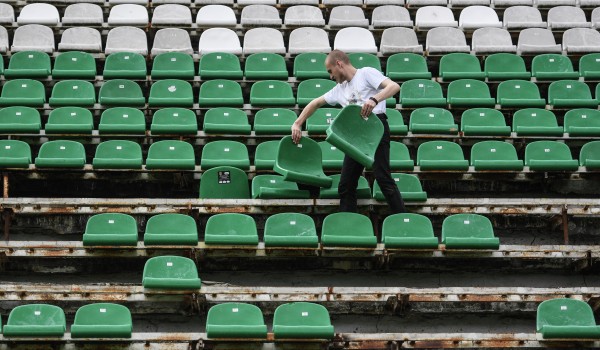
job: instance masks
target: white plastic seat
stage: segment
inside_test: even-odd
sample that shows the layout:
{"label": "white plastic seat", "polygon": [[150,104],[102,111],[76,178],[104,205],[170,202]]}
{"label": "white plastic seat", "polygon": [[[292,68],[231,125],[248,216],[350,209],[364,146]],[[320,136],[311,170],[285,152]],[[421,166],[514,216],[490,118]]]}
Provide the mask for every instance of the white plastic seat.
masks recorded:
{"label": "white plastic seat", "polygon": [[37,24],[28,24],[17,28],[14,32],[13,37],[13,42],[10,50],[14,52],[23,51],[40,51],[49,53],[53,52],[55,48],[54,35],[51,28]]}
{"label": "white plastic seat", "polygon": [[459,7],[474,6],[478,5],[479,6],[490,6],[490,1],[492,0],[449,0],[449,3],[450,7]]}
{"label": "white plastic seat", "polygon": [[533,6],[533,0],[492,0],[492,5],[496,8],[506,7],[515,6]]}
{"label": "white plastic seat", "polygon": [[12,24],[15,20],[14,11],[13,7],[9,4],[4,3],[0,3],[0,23],[5,24]]}
{"label": "white plastic seat", "polygon": [[7,29],[1,26],[0,27],[0,53],[5,53],[7,52],[9,47],[8,34]]}
{"label": "white plastic seat", "polygon": [[110,5],[117,4],[131,4],[146,5],[146,7],[149,3],[149,0],[108,0],[108,1]]}
{"label": "white plastic seat", "polygon": [[244,36],[243,45],[243,49],[244,55],[255,53],[269,53],[286,54],[286,49],[284,43],[282,32],[272,28],[254,28],[247,31]]}
{"label": "white plastic seat", "polygon": [[155,7],[154,9],[151,21],[153,25],[192,25],[192,16],[190,8],[186,6],[178,4],[165,4]]}
{"label": "white plastic seat", "polygon": [[194,3],[200,5],[212,5],[216,4],[221,5],[226,5],[230,6],[234,4],[234,0],[194,0]]}
{"label": "white plastic seat", "polygon": [[276,0],[236,0],[237,4],[243,6],[253,5],[257,4],[268,5],[276,5]]}
{"label": "white plastic seat", "polygon": [[360,0],[322,0],[323,5],[328,6],[348,6],[346,5],[353,6],[362,6],[364,1]]}
{"label": "white plastic seat", "polygon": [[519,34],[517,48],[517,52],[520,54],[554,53],[561,53],[561,45],[556,43],[553,33],[549,29],[535,28],[528,28],[522,30]]}
{"label": "white plastic seat", "polygon": [[576,6],[577,4],[577,0],[534,0],[534,4],[538,7],[545,7],[550,8],[548,7],[563,6]]}
{"label": "white plastic seat", "polygon": [[579,6],[582,7],[596,7],[600,6],[600,0],[579,0]]}
{"label": "white plastic seat", "polygon": [[547,23],[543,21],[540,11],[536,8],[529,6],[511,6],[504,11],[503,24],[506,29],[514,29],[537,28],[547,28]]}
{"label": "white plastic seat", "polygon": [[489,27],[487,28],[480,28],[474,31],[472,37],[472,49],[476,54],[489,53],[497,53],[501,52],[514,53],[517,51],[517,47],[513,43],[510,33],[506,29]]}
{"label": "white plastic seat", "polygon": [[568,53],[566,54],[577,53],[587,53],[600,52],[600,34],[597,30],[589,28],[574,28],[566,30],[563,34],[562,43],[562,49]]}
{"label": "white plastic seat", "polygon": [[431,29],[427,32],[426,41],[426,51],[429,53],[440,53],[463,52],[470,52],[470,47],[467,45],[465,36],[463,32],[457,28],[445,27],[439,27]]}
{"label": "white plastic seat", "polygon": [[309,5],[318,6],[319,4],[319,0],[279,0],[279,4],[287,6],[302,5]]}
{"label": "white plastic seat", "polygon": [[368,6],[391,5],[404,6],[405,4],[405,0],[364,0],[364,4]]}
{"label": "white plastic seat", "polygon": [[56,7],[52,5],[44,3],[32,3],[24,6],[21,10],[16,22],[20,25],[27,24],[39,24],[53,26],[57,25],[59,23],[60,19],[59,13]]}
{"label": "white plastic seat", "polygon": [[142,55],[147,55],[148,50],[146,34],[142,29],[128,26],[123,26],[121,27],[115,27],[108,32],[105,49],[105,54],[109,54],[119,52],[129,52],[138,53]]}
{"label": "white plastic seat", "polygon": [[241,13],[240,24],[243,26],[249,25],[250,26],[281,26],[282,21],[279,15],[279,11],[273,6],[267,5],[250,5],[243,8]]}
{"label": "white plastic seat", "polygon": [[88,3],[101,4],[105,4],[106,2],[106,0],[87,0],[83,1],[77,0],[65,0],[62,2],[69,4],[74,3],[84,3],[82,2]]}
{"label": "white plastic seat", "polygon": [[593,9],[591,16],[591,23],[593,28],[600,28],[600,7]]}
{"label": "white plastic seat", "polygon": [[572,6],[557,6],[549,9],[547,17],[548,25],[551,29],[558,29],[581,28],[591,28],[591,23],[586,21],[586,16],[584,12],[581,8]]}
{"label": "white plastic seat", "polygon": [[200,8],[197,13],[196,20],[196,24],[200,26],[226,26],[224,27],[234,26],[237,24],[237,20],[235,14],[233,10],[230,6],[220,5],[207,5]]}
{"label": "white plastic seat", "polygon": [[121,4],[115,6],[111,8],[107,21],[109,25],[135,25],[146,26],[149,21],[148,13],[146,8],[140,5],[134,4]]}
{"label": "white plastic seat", "polygon": [[290,34],[289,39],[289,54],[293,55],[297,54],[310,52],[329,53],[331,49],[327,32],[324,29],[315,27],[302,27],[293,30]]}
{"label": "white plastic seat", "polygon": [[338,6],[331,9],[328,25],[332,28],[359,27],[368,27],[369,22],[361,8],[356,6],[348,6],[344,5],[342,6]]}
{"label": "white plastic seat", "polygon": [[383,55],[389,55],[402,52],[408,52],[422,54],[423,52],[423,46],[419,42],[415,32],[412,28],[392,27],[394,28],[388,28],[383,31],[380,47],[380,50]]}
{"label": "white plastic seat", "polygon": [[295,5],[297,6],[292,6],[287,9],[284,16],[284,24],[294,26],[325,26],[325,21],[323,15],[321,11],[317,6],[305,5]]}
{"label": "white plastic seat", "polygon": [[82,24],[89,25],[94,24],[101,25],[103,22],[103,13],[102,9],[99,5],[88,3],[80,3],[76,4],[73,4],[66,7],[62,20],[62,24],[68,24],[73,25]]}
{"label": "white plastic seat", "polygon": [[459,18],[459,27],[463,29],[474,29],[488,27],[494,27],[498,28],[502,27],[502,22],[499,21],[498,16],[495,10],[490,7],[486,6],[468,6],[461,11]]}
{"label": "white plastic seat", "polygon": [[155,56],[162,53],[169,52],[180,52],[192,55],[194,52],[191,43],[191,39],[187,30],[176,28],[165,28],[157,31],[154,38],[153,46],[151,50],[151,55]]}
{"label": "white plastic seat", "polygon": [[231,53],[237,55],[242,55],[242,48],[237,34],[233,30],[226,28],[210,28],[202,32],[199,41],[199,47],[198,51],[200,55],[212,52],[222,52]]}
{"label": "white plastic seat", "polygon": [[346,52],[351,53],[355,52],[362,53],[372,53],[376,54],[378,50],[372,32],[365,28],[351,27],[340,29],[336,34],[334,41],[334,48]]}
{"label": "white plastic seat", "polygon": [[372,18],[371,23],[374,28],[391,27],[413,27],[413,22],[408,11],[405,7],[393,5],[385,5],[383,6],[379,6],[374,9],[372,13]]}
{"label": "white plastic seat", "polygon": [[155,4],[175,4],[188,5],[192,4],[192,0],[152,0],[152,3]]}
{"label": "white plastic seat", "polygon": [[65,30],[61,36],[61,40],[58,46],[58,51],[74,51],[97,52],[102,52],[102,44],[101,35],[99,31],[95,29],[86,27],[73,27]]}
{"label": "white plastic seat", "polygon": [[432,6],[447,6],[448,2],[448,0],[406,0],[408,7]]}
{"label": "white plastic seat", "polygon": [[454,20],[454,16],[452,12],[449,8],[440,6],[425,6],[418,9],[416,13],[415,20],[415,24],[417,28],[422,29],[432,28],[439,27],[458,27],[458,22]]}

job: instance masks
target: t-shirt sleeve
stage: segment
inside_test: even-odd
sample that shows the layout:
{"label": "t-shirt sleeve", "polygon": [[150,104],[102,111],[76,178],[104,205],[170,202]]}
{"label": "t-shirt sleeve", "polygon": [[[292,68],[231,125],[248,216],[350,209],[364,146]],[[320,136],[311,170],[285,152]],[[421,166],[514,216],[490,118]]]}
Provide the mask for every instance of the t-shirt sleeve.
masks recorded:
{"label": "t-shirt sleeve", "polygon": [[338,83],[336,86],[324,94],[323,97],[328,105],[333,106],[339,104],[339,99],[338,97],[340,93],[340,86]]}
{"label": "t-shirt sleeve", "polygon": [[373,89],[378,90],[382,82],[388,78],[381,73],[381,72],[374,68],[370,67],[365,67],[364,70],[365,76],[364,76],[366,80],[373,88]]}

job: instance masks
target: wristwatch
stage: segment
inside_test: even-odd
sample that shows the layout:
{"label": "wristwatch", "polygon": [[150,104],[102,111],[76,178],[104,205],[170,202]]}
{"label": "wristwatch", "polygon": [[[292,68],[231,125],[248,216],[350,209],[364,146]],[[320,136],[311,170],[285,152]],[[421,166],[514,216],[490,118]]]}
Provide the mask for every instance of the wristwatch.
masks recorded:
{"label": "wristwatch", "polygon": [[374,97],[369,97],[369,99],[373,101],[376,105],[380,102]]}

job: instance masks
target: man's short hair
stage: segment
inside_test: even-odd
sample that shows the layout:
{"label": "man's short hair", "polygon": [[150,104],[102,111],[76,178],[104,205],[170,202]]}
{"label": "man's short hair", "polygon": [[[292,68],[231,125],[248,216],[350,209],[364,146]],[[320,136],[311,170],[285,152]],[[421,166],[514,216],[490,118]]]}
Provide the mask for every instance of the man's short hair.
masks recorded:
{"label": "man's short hair", "polygon": [[333,62],[340,61],[346,64],[350,64],[350,60],[347,54],[342,51],[338,50],[332,50],[328,55],[329,60],[330,58],[330,62]]}

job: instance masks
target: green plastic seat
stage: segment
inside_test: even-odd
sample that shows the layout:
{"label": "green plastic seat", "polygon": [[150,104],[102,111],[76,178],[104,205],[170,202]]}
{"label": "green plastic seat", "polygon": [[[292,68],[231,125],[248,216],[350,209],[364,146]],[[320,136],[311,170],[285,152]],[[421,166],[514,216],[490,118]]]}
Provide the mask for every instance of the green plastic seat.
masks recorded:
{"label": "green plastic seat", "polygon": [[4,71],[4,75],[7,79],[24,78],[47,78],[51,73],[51,61],[49,56],[47,53],[38,51],[21,51],[13,54],[10,59],[8,67]]}
{"label": "green plastic seat", "polygon": [[252,85],[250,93],[250,102],[252,106],[294,106],[296,101],[293,94],[292,87],[286,81],[268,80],[264,80],[262,81],[258,81],[253,84]]}
{"label": "green plastic seat", "polygon": [[254,130],[256,135],[268,135],[289,134],[292,125],[297,118],[296,114],[293,110],[282,108],[266,108],[258,111],[257,112],[254,117]]}
{"label": "green plastic seat", "polygon": [[166,79],[154,82],[151,87],[148,102],[149,107],[185,107],[190,108],[193,106],[194,98],[191,84],[183,80],[171,79]]}
{"label": "green plastic seat", "polygon": [[491,97],[488,85],[482,81],[471,79],[460,79],[451,82],[448,87],[447,96],[448,104],[454,106],[485,107],[495,107],[495,99]]}
{"label": "green plastic seat", "polygon": [[314,248],[318,247],[318,239],[315,224],[312,218],[306,214],[296,213],[279,213],[268,217],[265,224],[264,235],[265,247],[310,247]]}
{"label": "green plastic seat", "polygon": [[243,170],[232,167],[222,166],[209,169],[203,173],[200,182],[199,197],[202,199],[250,199],[250,194],[247,174]]}
{"label": "green plastic seat", "polygon": [[541,334],[544,339],[562,338],[567,339],[596,339],[600,338],[600,326],[596,325],[594,314],[590,305],[583,301],[579,300],[564,298],[557,298],[544,301],[540,303],[537,310],[536,327],[537,332]]}
{"label": "green plastic seat", "polygon": [[588,169],[600,169],[600,141],[592,141],[584,144],[580,151],[579,161],[581,166],[585,166],[587,170]]}
{"label": "green plastic seat", "polygon": [[60,53],[55,59],[52,74],[53,79],[95,79],[97,72],[95,59],[90,53],[75,51]]}
{"label": "green plastic seat", "polygon": [[386,76],[395,81],[403,81],[413,79],[429,79],[433,75],[429,71],[425,57],[412,53],[397,53],[387,58],[386,71]]}
{"label": "green plastic seat", "polygon": [[595,109],[580,108],[576,109],[572,109],[567,111],[564,116],[564,132],[568,133],[571,136],[600,136],[600,111]]}
{"label": "green plastic seat", "polygon": [[45,126],[45,130],[47,134],[68,134],[72,133],[77,134],[91,134],[93,127],[93,117],[91,111],[87,109],[79,107],[61,107],[51,111],[48,117],[48,120]]}
{"label": "green plastic seat", "polygon": [[71,106],[92,107],[96,102],[96,97],[93,84],[89,82],[80,80],[64,80],[56,83],[53,88],[51,96],[49,100],[50,106],[54,107],[61,106]]}
{"label": "green plastic seat", "polygon": [[342,168],[344,157],[344,153],[336,147],[330,144],[326,141],[320,141],[319,144],[322,154],[322,159],[323,169],[330,170],[339,170]]}
{"label": "green plastic seat", "polygon": [[241,68],[239,59],[235,54],[215,52],[202,55],[200,60],[198,73],[201,80],[214,79],[242,79],[243,75]]}
{"label": "green plastic seat", "polygon": [[244,75],[247,80],[274,79],[282,79],[287,80],[288,76],[288,73],[284,57],[278,54],[270,53],[255,53],[248,56],[245,61],[245,71]]}
{"label": "green plastic seat", "polygon": [[7,107],[0,109],[0,133],[39,133],[41,126],[41,119],[39,111],[31,107],[17,106]]}
{"label": "green plastic seat", "polygon": [[98,101],[101,105],[108,106],[120,106],[143,107],[146,101],[141,89],[135,81],[120,79],[105,81],[100,88],[99,93]]}
{"label": "green plastic seat", "polygon": [[172,169],[191,170],[195,169],[195,155],[193,146],[185,141],[169,140],[163,140],[152,143],[149,148],[146,163],[146,169]]}
{"label": "green plastic seat", "polygon": [[179,256],[158,256],[147,260],[144,267],[142,284],[144,288],[169,289],[201,289],[201,281],[198,275],[198,271],[194,261],[188,258]]}
{"label": "green plastic seat", "polygon": [[491,221],[487,217],[477,214],[455,214],[445,218],[442,224],[442,243],[449,249],[499,249],[499,239],[494,236],[494,232]]}
{"label": "green plastic seat", "polygon": [[311,79],[305,80],[299,83],[297,89],[297,102],[298,106],[303,107],[307,105],[314,99],[323,95],[337,85],[334,81],[326,79],[321,79],[315,78]]}
{"label": "green plastic seat", "polygon": [[324,246],[368,247],[375,247],[377,244],[377,238],[375,237],[371,221],[367,216],[361,214],[348,212],[340,212],[327,215],[322,224],[321,241]]}
{"label": "green plastic seat", "polygon": [[447,141],[429,141],[419,145],[417,152],[417,164],[421,170],[461,170],[463,171],[468,169],[468,161],[464,159],[464,155],[461,147],[455,143]]}
{"label": "green plastic seat", "polygon": [[71,338],[130,338],[133,328],[131,314],[128,308],[122,305],[110,303],[95,303],[80,307],[76,312],[74,322],[71,326]]}
{"label": "green plastic seat", "polygon": [[321,150],[317,142],[309,138],[302,137],[297,145],[293,142],[291,136],[286,136],[280,140],[278,150],[277,156],[273,170],[283,176],[284,180],[322,187],[331,187],[332,181],[329,177],[324,174],[322,164],[322,155]]}
{"label": "green plastic seat", "polygon": [[227,166],[236,167],[245,170],[249,170],[250,162],[248,152],[246,145],[238,141],[226,140],[209,141],[202,149],[201,162],[201,166],[204,170],[219,166]]}
{"label": "green plastic seat", "polygon": [[544,108],[547,101],[540,96],[540,92],[536,84],[532,82],[524,80],[508,80],[498,84],[496,101],[502,108],[511,107],[537,107]]}
{"label": "green plastic seat", "polygon": [[[338,190],[341,174],[337,174],[330,176],[332,180],[332,186],[329,188],[320,187],[319,199],[339,199],[339,195]],[[361,176],[359,178],[358,185],[356,191],[357,199],[371,199],[371,189],[368,182],[365,177]]]}
{"label": "green plastic seat", "polygon": [[141,54],[129,52],[117,52],[106,56],[103,74],[104,79],[145,79],[147,74],[146,63],[145,58]]}
{"label": "green plastic seat", "polygon": [[66,321],[64,312],[60,307],[46,304],[29,304],[15,307],[10,313],[6,325],[4,325],[3,334],[6,337],[63,337],[66,329]]}
{"label": "green plastic seat", "polygon": [[454,117],[451,112],[446,109],[433,107],[423,107],[414,110],[411,112],[409,124],[410,129],[413,134],[458,134],[458,126],[454,121]]}
{"label": "green plastic seat", "polygon": [[558,54],[552,54],[541,54],[534,57],[531,64],[532,76],[538,80],[576,79],[579,77],[579,72],[574,71],[572,63],[569,57]]}
{"label": "green plastic seat", "polygon": [[[412,171],[414,168],[414,161],[411,159],[408,148],[405,144],[395,141],[390,141],[390,170],[405,170]],[[365,167],[369,170],[372,170],[372,167]]]}
{"label": "green plastic seat", "polygon": [[47,141],[41,145],[38,155],[35,160],[36,167],[41,168],[57,167],[60,168],[81,168],[85,165],[86,159],[85,149],[81,143],[75,141],[63,140],[56,140],[52,141]]}
{"label": "green plastic seat", "polygon": [[123,134],[144,135],[146,130],[146,123],[144,113],[140,110],[136,108],[126,107],[114,107],[106,109],[102,112],[98,128],[99,134]]}
{"label": "green plastic seat", "polygon": [[193,80],[195,71],[193,57],[188,54],[180,52],[166,52],[155,56],[152,63],[151,76],[152,79],[176,79]]}
{"label": "green plastic seat", "polygon": [[555,170],[574,171],[578,169],[579,162],[572,158],[571,152],[569,148],[566,144],[555,141],[537,141],[527,144],[525,151],[525,163],[531,170],[540,171]]}
{"label": "green plastic seat", "polygon": [[579,75],[585,79],[583,80],[595,80],[600,79],[600,53],[591,53],[585,55],[580,58],[579,63]]}
{"label": "green plastic seat", "polygon": [[303,79],[322,78],[326,79],[330,77],[325,67],[325,60],[327,55],[323,53],[301,53],[294,58],[293,71],[293,75],[298,79]]}
{"label": "green plastic seat", "polygon": [[92,162],[94,169],[141,169],[143,161],[142,156],[142,150],[140,144],[136,142],[125,140],[107,140],[109,141],[104,141],[97,146],[93,163]]}
{"label": "green plastic seat", "polygon": [[228,80],[216,79],[217,80],[206,81],[200,86],[199,99],[199,107],[213,107],[226,106],[241,107],[244,103],[241,86],[237,82]]}
{"label": "green plastic seat", "polygon": [[251,126],[249,123],[247,114],[243,111],[244,110],[226,107],[221,107],[217,108],[212,108],[207,111],[204,116],[203,129],[206,134],[230,134],[249,135],[251,132]]}
{"label": "green plastic seat", "polygon": [[386,248],[424,249],[438,249],[438,238],[434,236],[434,233],[431,221],[426,216],[413,213],[402,213],[400,214],[394,214],[389,216],[384,220],[382,228],[382,240]]}
{"label": "green plastic seat", "polygon": [[463,112],[461,118],[461,130],[465,136],[510,136],[511,132],[510,126],[507,126],[505,118],[501,111],[496,110],[489,108],[472,108]]}
{"label": "green plastic seat", "polygon": [[306,199],[310,198],[310,193],[306,190],[299,190],[298,185],[294,182],[284,181],[282,176],[278,175],[256,175],[252,180],[251,189],[252,187],[252,199]]}
{"label": "green plastic seat", "polygon": [[350,62],[354,67],[358,69],[366,67],[370,67],[376,69],[381,72],[381,64],[379,59],[376,55],[367,53],[348,53],[348,55]]}
{"label": "green plastic seat", "polygon": [[592,97],[590,89],[586,83],[574,80],[561,80],[551,83],[548,89],[548,103],[554,107],[583,107],[598,108],[598,100]]}
{"label": "green plastic seat", "polygon": [[267,327],[265,324],[262,312],[257,306],[244,303],[221,303],[210,308],[207,315],[206,328],[207,338],[242,338],[265,339],[267,336]]}
{"label": "green plastic seat", "polygon": [[482,141],[474,144],[471,150],[471,155],[470,162],[476,171],[495,170],[514,170],[521,171],[523,168],[523,161],[518,158],[515,148],[512,144],[502,141]]}
{"label": "green plastic seat", "polygon": [[531,77],[531,73],[527,71],[525,63],[522,57],[518,55],[510,53],[496,53],[486,57],[484,64],[484,70],[486,77],[490,80],[528,79]]}
{"label": "green plastic seat", "polygon": [[198,232],[195,220],[191,216],[175,213],[166,213],[153,216],[147,221],[144,236],[144,245],[198,245]]}
{"label": "green plastic seat", "polygon": [[170,107],[172,108],[166,108],[160,109],[154,112],[150,130],[153,135],[175,134],[180,135],[196,135],[198,131],[198,124],[196,116],[193,110],[182,108]]}
{"label": "green plastic seat", "polygon": [[5,106],[19,106],[42,107],[46,101],[45,90],[44,85],[39,81],[28,79],[13,79],[5,82],[0,97],[0,105]]}
{"label": "green plastic seat", "polygon": [[[397,173],[392,173],[392,177],[401,193],[403,199],[409,201],[427,201],[427,193],[423,190],[420,182],[417,176],[409,174]],[[373,187],[373,198],[379,201],[384,201],[386,200],[376,180]]]}
{"label": "green plastic seat", "polygon": [[404,82],[401,86],[399,103],[401,104],[403,108],[408,107],[444,107],[446,104],[446,98],[443,97],[442,89],[440,84],[434,81],[427,79],[412,79]]}
{"label": "green plastic seat", "polygon": [[31,163],[31,150],[30,146],[26,142],[17,140],[0,140],[0,168],[28,168]]}
{"label": "green plastic seat", "polygon": [[94,215],[88,219],[83,237],[83,246],[137,246],[138,240],[138,235],[137,224],[135,220],[131,215],[119,213],[104,213]]}
{"label": "green plastic seat", "polygon": [[399,110],[390,108],[386,108],[386,115],[388,119],[388,123],[391,135],[406,135],[408,131],[408,126],[404,122],[403,116]]}
{"label": "green plastic seat", "polygon": [[522,109],[515,112],[513,116],[513,131],[516,132],[517,136],[563,136],[563,127],[558,126],[557,119],[553,112],[551,111],[539,108],[529,108],[527,109]]}
{"label": "green plastic seat", "polygon": [[235,213],[223,213],[211,216],[206,223],[205,232],[205,243],[208,245],[258,245],[258,237],[255,220],[250,215]]}
{"label": "green plastic seat", "polygon": [[270,141],[263,141],[258,144],[255,150],[254,161],[254,165],[256,170],[273,170],[273,169],[277,155],[279,144],[279,140],[274,140]]}
{"label": "green plastic seat", "polygon": [[326,131],[327,136],[326,141],[335,146],[348,156],[365,166],[371,166],[374,161],[375,154],[384,131],[383,123],[372,113],[366,120],[360,116],[361,106],[357,105],[348,105],[342,109]]}
{"label": "green plastic seat", "polygon": [[298,338],[321,339],[332,339],[334,336],[334,328],[331,324],[330,320],[329,313],[324,306],[317,304],[305,302],[295,302],[279,305],[275,311],[273,318],[273,331],[275,339],[291,339]]}
{"label": "green plastic seat", "polygon": [[485,78],[485,74],[482,70],[479,60],[476,56],[465,53],[450,53],[441,57],[439,65],[439,76],[445,81],[449,81],[459,79],[477,79],[482,80]]}
{"label": "green plastic seat", "polygon": [[332,122],[342,109],[334,108],[318,108],[313,114],[306,122],[306,129],[309,135],[324,135]]}

